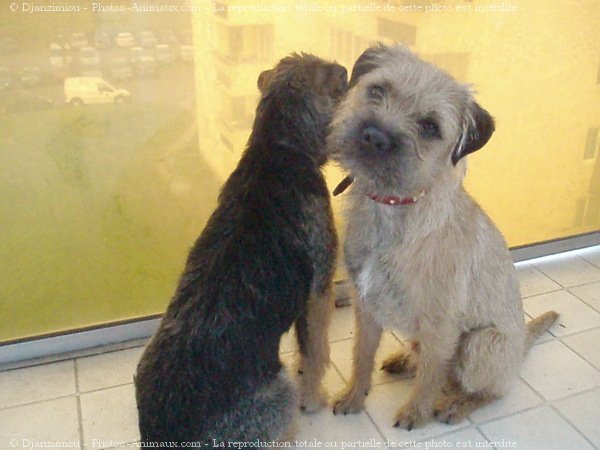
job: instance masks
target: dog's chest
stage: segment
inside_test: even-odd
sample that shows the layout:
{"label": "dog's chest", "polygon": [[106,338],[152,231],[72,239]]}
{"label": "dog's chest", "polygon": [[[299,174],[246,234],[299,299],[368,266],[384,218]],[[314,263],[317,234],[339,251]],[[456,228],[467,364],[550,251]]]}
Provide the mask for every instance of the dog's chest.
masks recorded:
{"label": "dog's chest", "polygon": [[398,274],[394,269],[394,265],[385,256],[378,252],[370,255],[366,258],[356,280],[356,285],[359,292],[360,307],[364,310],[368,311],[383,328],[397,330],[409,335],[416,333],[418,327],[417,323],[418,313],[416,307],[398,279]]}

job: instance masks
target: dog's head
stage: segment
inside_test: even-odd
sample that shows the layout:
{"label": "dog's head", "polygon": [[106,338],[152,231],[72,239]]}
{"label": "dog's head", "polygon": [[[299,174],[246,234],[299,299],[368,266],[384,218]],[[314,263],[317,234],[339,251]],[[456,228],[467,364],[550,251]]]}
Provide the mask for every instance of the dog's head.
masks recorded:
{"label": "dog's head", "polygon": [[434,183],[459,179],[464,173],[462,158],[479,149],[488,141],[494,130],[494,122],[490,114],[476,103],[468,87],[458,83],[442,70],[420,59],[404,47],[379,45],[366,50],[355,63],[345,100],[341,103],[333,123],[328,144],[333,156],[358,179],[384,194],[411,194],[430,189]]}
{"label": "dog's head", "polygon": [[314,151],[318,152],[317,158],[323,163],[325,159],[325,136],[332,119],[335,108],[347,90],[348,76],[346,69],[341,65],[323,60],[313,55],[303,53],[292,55],[281,60],[274,68],[261,73],[257,82],[261,95],[257,116],[265,115],[265,120],[273,121],[273,114],[277,115],[281,129],[278,133],[292,139],[305,137],[305,142],[312,139]]}

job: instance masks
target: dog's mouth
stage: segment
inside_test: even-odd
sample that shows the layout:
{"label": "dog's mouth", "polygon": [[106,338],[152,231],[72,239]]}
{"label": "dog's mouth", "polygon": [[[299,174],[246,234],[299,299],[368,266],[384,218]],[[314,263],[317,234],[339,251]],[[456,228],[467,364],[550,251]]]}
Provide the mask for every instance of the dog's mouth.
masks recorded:
{"label": "dog's mouth", "polygon": [[[378,203],[386,205],[395,206],[411,205],[415,203],[425,196],[427,190],[423,189],[416,193],[418,194],[401,197],[390,195],[385,195],[383,196],[370,193],[366,194],[370,199]],[[352,175],[348,175],[342,179],[335,188],[332,193],[334,197],[339,195],[346,191],[354,181],[354,177]]]}

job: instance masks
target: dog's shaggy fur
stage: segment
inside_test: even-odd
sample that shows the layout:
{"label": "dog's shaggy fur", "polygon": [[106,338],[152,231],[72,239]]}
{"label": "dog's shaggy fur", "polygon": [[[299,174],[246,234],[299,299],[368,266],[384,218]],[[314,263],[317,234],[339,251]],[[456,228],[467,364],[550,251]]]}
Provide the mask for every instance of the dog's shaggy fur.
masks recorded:
{"label": "dog's shaggy fur", "polygon": [[328,143],[333,156],[350,172],[355,181],[348,200],[345,262],[359,294],[356,309],[357,333],[354,356],[354,371],[351,381],[334,405],[335,413],[355,412],[361,409],[369,388],[374,355],[383,328],[398,330],[413,338],[412,346],[384,362],[384,368],[408,377],[417,375],[413,396],[397,413],[394,425],[409,429],[422,425],[434,414],[442,422],[453,423],[463,420],[472,410],[505,394],[517,373],[528,348],[558,317],[553,311],[525,325],[516,273],[504,239],[489,218],[462,187],[466,166],[464,156],[482,147],[494,132],[494,122],[491,116],[475,102],[470,91],[434,66],[419,59],[405,47],[380,45],[366,50],[355,64],[348,94],[336,114]]}
{"label": "dog's shaggy fur", "polygon": [[295,323],[300,353],[300,406],[309,412],[318,409],[325,403],[319,384],[330,358],[326,330],[332,306],[330,287],[337,245],[328,192],[320,168],[325,161],[325,135],[337,100],[346,90],[347,76],[345,68],[309,55],[294,55],[282,60],[274,69],[261,74],[258,83],[262,93],[249,143],[236,169],[222,188],[218,205],[191,251],[176,291],[157,332],[141,357],[135,380],[141,437],[142,442],[200,441],[211,446],[213,442],[256,441],[266,442],[284,438],[291,428],[298,405],[296,390],[286,374],[278,355],[281,336]]}

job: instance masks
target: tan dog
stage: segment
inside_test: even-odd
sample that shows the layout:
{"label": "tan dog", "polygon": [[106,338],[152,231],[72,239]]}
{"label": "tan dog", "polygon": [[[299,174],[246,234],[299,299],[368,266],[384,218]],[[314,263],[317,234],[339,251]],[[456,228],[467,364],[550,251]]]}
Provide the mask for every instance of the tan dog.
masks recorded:
{"label": "tan dog", "polygon": [[445,423],[460,422],[473,410],[505,394],[519,370],[525,354],[536,338],[553,324],[558,315],[552,311],[525,325],[517,277],[508,249],[500,232],[462,186],[466,165],[464,156],[479,149],[487,142],[494,130],[493,118],[475,102],[469,89],[436,67],[421,60],[404,47],[380,45],[366,50],[355,64],[347,97],[338,110],[328,141],[330,151],[354,179],[347,212],[346,264],[357,289],[356,319],[357,329],[352,380],[334,404],[334,414],[361,411],[369,389],[375,354],[383,328],[398,330],[414,339],[408,349],[385,361],[384,368],[408,377],[416,375],[415,390],[410,400],[396,413],[395,425],[409,430],[425,423],[433,415]]}

